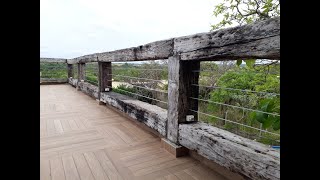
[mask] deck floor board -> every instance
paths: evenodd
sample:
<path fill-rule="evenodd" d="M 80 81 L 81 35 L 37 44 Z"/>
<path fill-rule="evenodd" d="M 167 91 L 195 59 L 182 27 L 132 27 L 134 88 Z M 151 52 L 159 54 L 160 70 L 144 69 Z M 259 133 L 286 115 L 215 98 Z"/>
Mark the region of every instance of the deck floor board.
<path fill-rule="evenodd" d="M 99 105 L 95 100 L 86 95 L 67 84 L 59 85 L 40 85 L 40 140 L 40 174 L 42 180 L 48 180 L 55 179 L 59 180 L 84 179 L 104 179 L 108 180 L 117 179 L 202 179 L 225 180 L 220 174 L 208 168 L 195 159 L 188 157 L 176 158 L 166 151 L 161 148 L 160 139 L 149 132 L 136 125 L 131 121 L 104 106 Z"/>

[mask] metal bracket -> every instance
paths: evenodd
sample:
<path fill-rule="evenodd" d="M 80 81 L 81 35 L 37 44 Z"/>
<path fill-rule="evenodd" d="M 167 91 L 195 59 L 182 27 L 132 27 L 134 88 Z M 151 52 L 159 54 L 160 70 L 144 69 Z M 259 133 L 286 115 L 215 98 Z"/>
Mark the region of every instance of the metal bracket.
<path fill-rule="evenodd" d="M 194 115 L 186 115 L 186 120 L 187 122 L 191 122 L 196 121 L 194 119 Z"/>

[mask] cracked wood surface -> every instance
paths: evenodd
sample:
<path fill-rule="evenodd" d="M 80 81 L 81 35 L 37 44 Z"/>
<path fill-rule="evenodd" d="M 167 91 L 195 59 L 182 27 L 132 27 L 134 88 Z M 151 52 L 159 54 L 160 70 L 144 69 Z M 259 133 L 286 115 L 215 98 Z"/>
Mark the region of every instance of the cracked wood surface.
<path fill-rule="evenodd" d="M 201 155 L 233 171 L 244 175 L 253 179 L 265 179 L 280 180 L 280 152 L 260 143 L 250 140 L 221 129 L 217 128 L 205 123 L 197 122 L 198 123 L 186 124 L 179 124 L 179 143 L 184 146 L 192 150 L 194 150 Z"/>
<path fill-rule="evenodd" d="M 205 60 L 210 61 L 231 60 L 257 58 L 258 59 L 280 59 L 280 18 L 278 17 L 262 21 L 259 21 L 251 24 L 218 30 L 213 32 L 207 32 L 152 42 L 144 45 L 107 52 L 95 53 L 74 58 L 65 60 L 68 64 L 96 62 L 138 61 L 157 60 L 167 59 L 175 54 L 179 55 L 181 60 Z M 53 61 L 55 60 L 52 58 L 40 58 L 40 62 L 46 59 Z"/>

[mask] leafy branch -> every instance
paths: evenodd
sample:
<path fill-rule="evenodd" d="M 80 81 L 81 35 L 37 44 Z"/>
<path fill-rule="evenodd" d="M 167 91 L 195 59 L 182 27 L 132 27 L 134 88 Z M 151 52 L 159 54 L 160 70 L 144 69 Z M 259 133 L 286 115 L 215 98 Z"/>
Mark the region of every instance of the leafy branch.
<path fill-rule="evenodd" d="M 224 27 L 228 25 L 239 25 L 248 24 L 258 20 L 264 20 L 273 17 L 280 16 L 280 4 L 279 0 L 224 0 L 224 2 L 217 5 L 215 7 L 213 14 L 216 17 L 223 17 L 220 22 L 211 26 L 213 28 L 210 30 L 215 30 Z"/>

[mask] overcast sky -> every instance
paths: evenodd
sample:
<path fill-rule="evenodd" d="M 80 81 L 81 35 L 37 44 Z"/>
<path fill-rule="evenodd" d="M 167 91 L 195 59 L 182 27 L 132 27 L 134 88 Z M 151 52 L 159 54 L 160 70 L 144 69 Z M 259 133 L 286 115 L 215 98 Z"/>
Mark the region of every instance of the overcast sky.
<path fill-rule="evenodd" d="M 40 57 L 71 58 L 93 53 L 109 51 L 141 45 L 154 41 L 203 32 L 208 32 L 210 29 L 210 25 L 217 21 L 212 14 L 215 5 L 222 0 L 158 0 L 160 1 L 150 0 L 40 0 Z"/>

